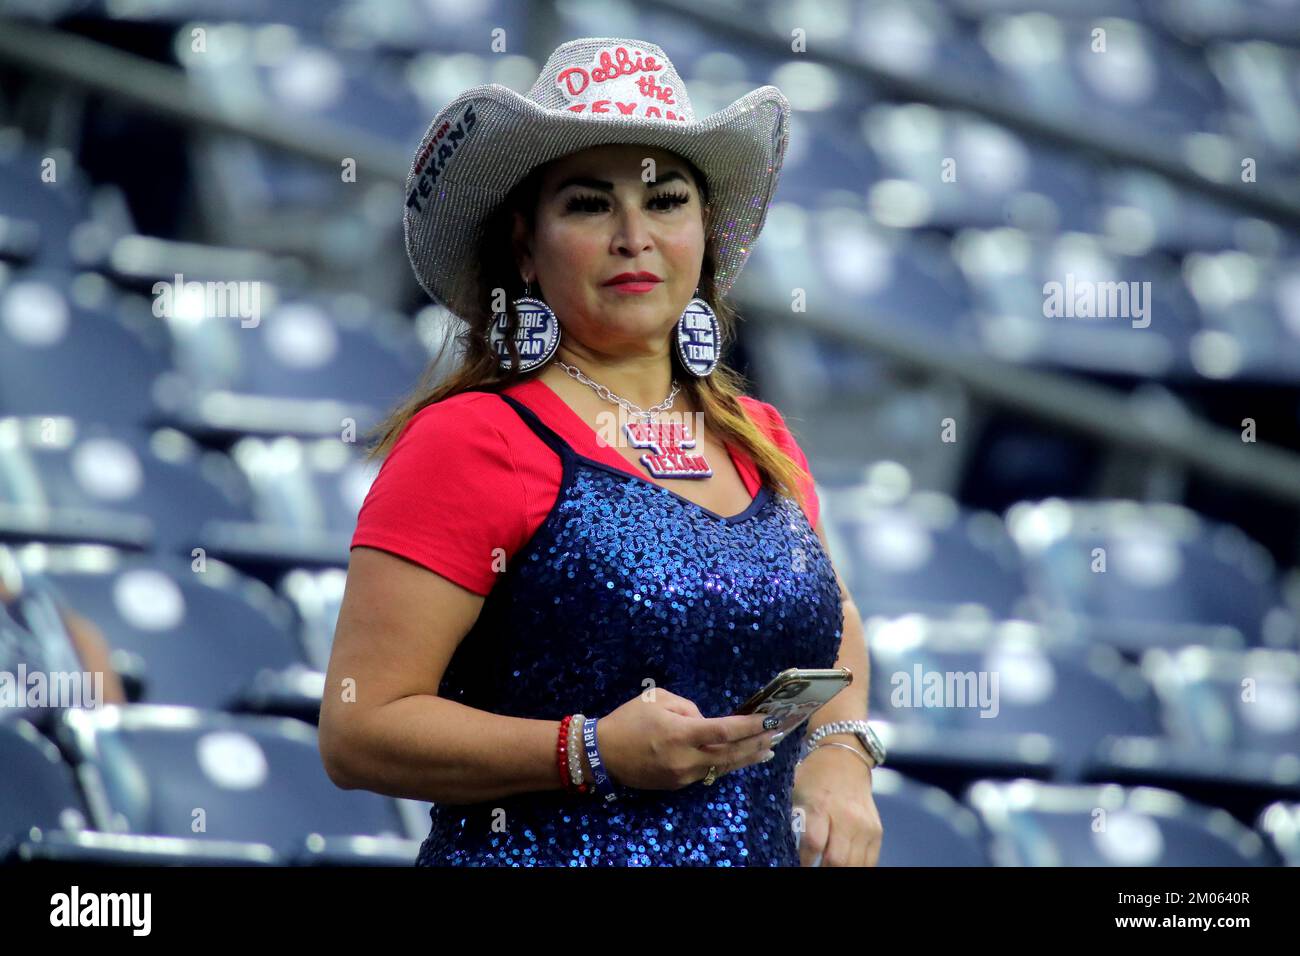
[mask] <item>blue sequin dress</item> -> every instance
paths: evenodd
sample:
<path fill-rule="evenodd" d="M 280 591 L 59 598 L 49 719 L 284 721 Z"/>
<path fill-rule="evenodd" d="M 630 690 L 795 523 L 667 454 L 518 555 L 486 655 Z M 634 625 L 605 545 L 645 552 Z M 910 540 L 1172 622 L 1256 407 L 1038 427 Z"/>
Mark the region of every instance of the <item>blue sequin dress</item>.
<path fill-rule="evenodd" d="M 606 715 L 653 684 L 693 701 L 705 717 L 725 716 L 784 668 L 832 668 L 839 654 L 843 617 L 836 577 L 821 542 L 795 502 L 762 486 L 746 511 L 726 519 L 656 483 L 579 454 L 516 398 L 500 395 L 563 460 L 563 476 L 554 506 L 531 540 L 512 559 L 444 671 L 440 696 L 505 716 L 558 720 L 565 714 Z M 802 725 L 775 746 L 776 758 L 722 775 L 711 788 L 699 782 L 677 790 L 625 789 L 612 805 L 559 789 L 510 795 L 480 804 L 434 804 L 431 831 L 420 847 L 417 866 L 798 866 L 791 802 L 794 768 L 807 726 Z"/>

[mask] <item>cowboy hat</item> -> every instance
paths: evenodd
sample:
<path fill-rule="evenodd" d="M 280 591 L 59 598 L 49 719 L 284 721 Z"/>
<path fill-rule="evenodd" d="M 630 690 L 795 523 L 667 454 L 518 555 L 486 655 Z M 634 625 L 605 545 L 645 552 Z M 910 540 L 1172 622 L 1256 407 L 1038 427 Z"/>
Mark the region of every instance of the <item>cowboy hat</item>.
<path fill-rule="evenodd" d="M 618 38 L 581 38 L 557 46 L 526 95 L 496 83 L 467 89 L 437 114 L 417 148 L 407 180 L 404 225 L 407 253 L 422 288 L 459 317 L 473 313 L 477 299 L 475 259 L 485 222 L 511 190 L 538 165 L 593 145 L 631 143 L 664 148 L 690 160 L 706 177 L 712 208 L 709 231 L 716 253 L 716 287 L 718 296 L 728 292 L 763 227 L 787 146 L 790 105 L 776 86 L 761 86 L 703 120 L 697 120 L 682 80 L 661 47 L 644 41 Z"/>

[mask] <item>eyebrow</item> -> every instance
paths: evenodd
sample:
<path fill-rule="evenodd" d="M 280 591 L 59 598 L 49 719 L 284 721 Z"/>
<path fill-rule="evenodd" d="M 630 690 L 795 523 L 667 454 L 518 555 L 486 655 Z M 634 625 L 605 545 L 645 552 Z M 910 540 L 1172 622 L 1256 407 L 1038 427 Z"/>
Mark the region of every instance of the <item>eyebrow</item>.
<path fill-rule="evenodd" d="M 557 194 L 570 186 L 577 186 L 612 192 L 614 185 L 610 182 L 589 177 L 575 176 L 565 180 L 558 185 L 555 192 Z M 679 171 L 673 170 L 663 174 L 655 181 L 645 183 L 647 188 L 675 181 L 686 182 L 686 177 Z"/>

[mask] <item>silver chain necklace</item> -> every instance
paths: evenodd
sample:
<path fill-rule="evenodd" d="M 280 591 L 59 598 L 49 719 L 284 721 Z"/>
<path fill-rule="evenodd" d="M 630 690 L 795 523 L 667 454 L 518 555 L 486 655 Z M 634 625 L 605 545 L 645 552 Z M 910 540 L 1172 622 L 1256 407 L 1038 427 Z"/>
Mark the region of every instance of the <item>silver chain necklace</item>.
<path fill-rule="evenodd" d="M 577 368 L 556 358 L 557 363 L 572 377 L 595 390 L 603 399 L 621 406 L 635 419 L 641 419 L 652 422 L 656 413 L 670 409 L 680 388 L 678 382 L 674 379 L 671 393 L 666 400 L 646 410 L 611 392 L 608 388 L 593 381 Z"/>

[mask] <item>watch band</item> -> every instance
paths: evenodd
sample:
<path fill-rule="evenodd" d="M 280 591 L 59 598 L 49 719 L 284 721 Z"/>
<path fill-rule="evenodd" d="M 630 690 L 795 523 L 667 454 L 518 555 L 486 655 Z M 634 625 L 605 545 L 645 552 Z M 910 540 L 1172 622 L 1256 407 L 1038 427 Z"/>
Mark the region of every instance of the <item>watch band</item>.
<path fill-rule="evenodd" d="M 856 736 L 870 755 L 875 766 L 884 765 L 887 751 L 866 720 L 852 720 L 850 721 L 836 721 L 821 725 L 810 734 L 805 743 L 805 754 L 824 737 L 836 733 L 851 733 Z"/>

